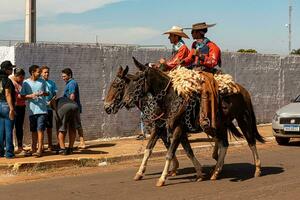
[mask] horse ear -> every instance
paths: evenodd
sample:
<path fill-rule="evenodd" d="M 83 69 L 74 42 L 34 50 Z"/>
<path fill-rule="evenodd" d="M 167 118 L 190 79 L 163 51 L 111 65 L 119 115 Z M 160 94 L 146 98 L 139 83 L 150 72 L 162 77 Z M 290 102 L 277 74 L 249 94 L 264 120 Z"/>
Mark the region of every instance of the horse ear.
<path fill-rule="evenodd" d="M 135 57 L 132 57 L 135 65 L 136 65 L 136 66 L 140 71 L 144 71 L 146 68 L 146 66 L 137 61 Z"/>
<path fill-rule="evenodd" d="M 122 66 L 120 65 L 118 69 L 117 76 L 122 76 L 123 72 L 124 71 Z"/>
<path fill-rule="evenodd" d="M 122 78 L 126 76 L 129 70 L 129 68 L 126 64 L 126 67 L 123 71 L 121 76 Z"/>

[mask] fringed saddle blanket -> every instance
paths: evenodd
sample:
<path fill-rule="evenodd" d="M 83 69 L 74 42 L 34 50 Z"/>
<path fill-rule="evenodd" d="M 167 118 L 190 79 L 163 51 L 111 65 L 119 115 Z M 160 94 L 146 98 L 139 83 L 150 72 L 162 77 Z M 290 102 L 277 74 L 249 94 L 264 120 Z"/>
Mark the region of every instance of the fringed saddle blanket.
<path fill-rule="evenodd" d="M 188 98 L 192 96 L 194 92 L 199 93 L 201 90 L 201 86 L 204 81 L 203 77 L 201 76 L 199 72 L 192 70 L 190 70 L 184 67 L 179 67 L 167 73 L 169 77 L 171 77 L 172 82 L 174 90 L 178 93 L 177 94 L 185 98 Z"/>
<path fill-rule="evenodd" d="M 193 70 L 190 70 L 184 67 L 177 67 L 177 68 L 169 72 L 168 75 L 171 78 L 174 90 L 178 93 L 177 94 L 185 98 L 189 98 L 192 97 L 193 93 L 199 93 L 202 91 L 203 83 L 205 82 L 205 78 L 201 72 Z M 235 83 L 232 78 L 233 77 L 228 74 L 215 74 L 214 77 L 217 83 L 218 87 L 218 92 L 223 95 L 229 95 L 234 94 L 239 92 L 239 88 Z"/>
<path fill-rule="evenodd" d="M 215 74 L 214 77 L 218 84 L 218 90 L 221 95 L 230 95 L 235 94 L 240 92 L 240 90 L 238 86 L 233 80 L 232 76 L 228 74 Z"/>

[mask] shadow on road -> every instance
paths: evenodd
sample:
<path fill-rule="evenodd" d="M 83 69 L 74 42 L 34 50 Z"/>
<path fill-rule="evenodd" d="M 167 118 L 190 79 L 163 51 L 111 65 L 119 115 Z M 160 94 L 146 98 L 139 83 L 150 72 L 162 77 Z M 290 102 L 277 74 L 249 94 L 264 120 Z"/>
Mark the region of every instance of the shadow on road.
<path fill-rule="evenodd" d="M 255 168 L 253 164 L 249 163 L 234 163 L 232 164 L 225 164 L 223 168 L 223 170 L 219 177 L 219 179 L 230 179 L 230 181 L 234 182 L 243 181 L 254 178 L 254 176 Z M 169 177 L 169 180 L 189 180 L 184 182 L 190 182 L 195 180 L 196 178 L 195 169 L 192 167 L 186 167 L 188 168 L 184 168 L 178 169 L 177 176 L 175 177 Z M 265 176 L 270 175 L 283 173 L 284 169 L 281 167 L 267 167 L 265 166 L 261 168 L 262 173 L 261 176 Z M 213 166 L 205 166 L 202 168 L 205 175 L 204 181 L 205 180 L 209 180 L 210 178 L 211 173 L 213 169 Z M 147 179 L 158 178 L 156 177 L 147 177 L 148 176 L 160 175 L 162 173 L 158 172 L 156 173 L 152 173 L 146 174 L 146 175 Z M 179 183 L 175 183 L 173 184 L 177 184 Z"/>
<path fill-rule="evenodd" d="M 116 143 L 104 143 L 102 144 L 95 144 L 87 145 L 87 148 L 100 148 L 103 147 L 101 148 L 106 147 L 111 147 L 116 145 Z"/>
<path fill-rule="evenodd" d="M 108 152 L 104 151 L 97 150 L 85 149 L 81 149 L 83 150 L 73 152 L 73 154 L 108 154 Z"/>
<path fill-rule="evenodd" d="M 248 180 L 249 179 L 254 178 L 255 168 L 255 167 L 253 164 L 249 163 L 235 163 L 231 164 L 225 164 L 221 175 L 220 174 L 220 179 L 229 178 L 231 182 L 232 181 L 235 182 Z M 263 166 L 261 169 L 261 176 L 265 176 L 270 175 L 283 173 L 284 171 L 285 170 L 281 167 L 269 167 Z"/>
<path fill-rule="evenodd" d="M 290 142 L 286 145 L 283 146 L 289 146 L 300 147 L 300 141 L 292 141 Z"/>

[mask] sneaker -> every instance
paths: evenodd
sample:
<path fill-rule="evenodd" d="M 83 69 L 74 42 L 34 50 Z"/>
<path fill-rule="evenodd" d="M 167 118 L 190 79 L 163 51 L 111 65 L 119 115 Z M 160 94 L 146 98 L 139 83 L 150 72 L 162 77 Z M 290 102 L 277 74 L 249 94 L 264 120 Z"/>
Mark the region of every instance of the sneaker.
<path fill-rule="evenodd" d="M 136 139 L 137 140 L 143 140 L 147 138 L 143 135 L 138 135 Z"/>
<path fill-rule="evenodd" d="M 16 157 L 13 155 L 11 156 L 6 156 L 6 159 L 12 159 Z"/>
<path fill-rule="evenodd" d="M 18 156 L 22 156 L 26 157 L 31 156 L 31 153 L 29 151 L 23 150 L 18 154 Z"/>
<path fill-rule="evenodd" d="M 67 155 L 69 155 L 73 154 L 73 148 L 67 148 L 66 152 L 67 150 Z"/>
<path fill-rule="evenodd" d="M 67 149 L 59 149 L 61 150 L 57 151 L 57 154 L 64 155 L 68 155 L 68 153 Z"/>
<path fill-rule="evenodd" d="M 42 157 L 42 152 L 36 152 L 31 154 L 37 158 Z"/>

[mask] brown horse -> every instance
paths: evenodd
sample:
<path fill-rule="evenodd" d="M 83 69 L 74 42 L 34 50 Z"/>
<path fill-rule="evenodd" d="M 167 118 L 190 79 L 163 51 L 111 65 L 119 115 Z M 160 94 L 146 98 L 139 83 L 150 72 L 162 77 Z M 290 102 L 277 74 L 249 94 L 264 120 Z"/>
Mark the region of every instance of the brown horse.
<path fill-rule="evenodd" d="M 116 75 L 110 86 L 107 94 L 105 98 L 104 107 L 105 111 L 109 114 L 115 114 L 124 106 L 123 101 L 123 96 L 126 88 L 131 80 L 134 76 L 128 73 L 128 66 L 124 69 L 120 66 Z M 165 126 L 158 126 L 158 124 L 153 123 L 150 136 L 145 150 L 143 159 L 138 171 L 135 176 L 133 180 L 139 180 L 143 177 L 146 170 L 146 166 L 149 158 L 150 158 L 152 151 L 158 139 L 161 138 L 166 148 L 168 149 L 170 145 L 170 141 L 167 138 L 167 131 Z M 178 168 L 179 167 L 179 163 L 175 155 L 172 161 L 172 168 L 170 174 L 171 176 L 175 176 Z M 148 100 L 146 96 L 140 102 L 135 105 L 142 111 L 143 104 L 146 104 Z M 155 122 L 160 120 L 154 120 Z"/>
<path fill-rule="evenodd" d="M 197 173 L 197 178 L 200 179 L 202 178 L 201 166 L 197 159 L 195 158 L 187 138 L 186 132 L 188 131 L 188 126 L 183 122 L 186 111 L 178 118 L 177 116 L 175 123 L 173 116 L 174 114 L 172 104 L 178 101 L 179 96 L 174 91 L 170 82 L 170 78 L 158 70 L 145 66 L 134 59 L 136 65 L 141 72 L 137 74 L 133 81 L 130 81 L 123 99 L 127 106 L 133 105 L 131 104 L 149 92 L 155 97 L 157 97 L 157 104 L 168 119 L 168 124 L 174 124 L 174 127 L 171 127 L 172 139 L 170 148 L 168 150 L 165 167 L 163 172 L 157 184 L 159 186 L 164 185 L 171 160 L 175 154 L 177 148 L 180 142 L 195 166 Z M 256 139 L 261 142 L 265 141 L 259 134 L 257 130 L 255 117 L 249 93 L 242 87 L 240 87 L 241 93 L 234 95 L 222 97 L 222 108 L 217 130 L 216 138 L 218 139 L 218 146 L 220 149 L 220 155 L 211 179 L 216 179 L 223 166 L 228 145 L 227 128 L 232 125 L 232 120 L 236 119 L 252 151 L 256 167 L 255 176 L 259 176 L 261 172 L 260 167 L 261 166 L 256 149 Z M 175 108 L 180 114 L 182 109 L 186 109 L 183 103 L 179 108 Z"/>

